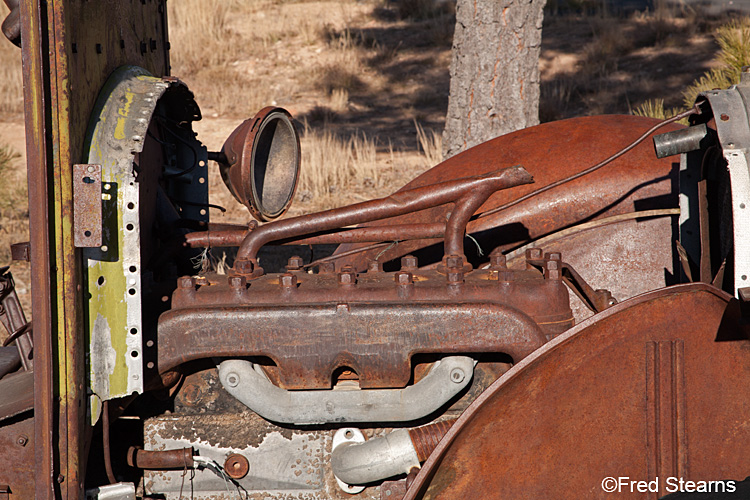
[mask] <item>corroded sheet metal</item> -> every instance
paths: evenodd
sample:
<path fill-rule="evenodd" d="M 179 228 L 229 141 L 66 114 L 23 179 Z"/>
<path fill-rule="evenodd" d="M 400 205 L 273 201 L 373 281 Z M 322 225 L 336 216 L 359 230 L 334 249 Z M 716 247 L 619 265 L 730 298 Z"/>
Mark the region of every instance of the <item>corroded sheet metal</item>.
<path fill-rule="evenodd" d="M 76 247 L 98 247 L 102 245 L 102 198 L 101 165 L 77 164 L 73 166 L 74 227 L 74 239 Z"/>
<path fill-rule="evenodd" d="M 189 471 L 183 478 L 183 471 L 145 471 L 144 482 L 146 492 L 162 493 L 170 500 L 179 498 L 181 489 L 196 499 L 275 498 L 320 500 L 345 497 L 334 490 L 332 478 L 328 478 L 327 464 L 331 443 L 331 431 L 305 432 L 277 427 L 250 412 L 244 413 L 215 413 L 181 416 L 161 416 L 148 420 L 145 425 L 145 449 L 171 449 L 193 446 L 201 457 L 223 465 L 229 456 L 238 454 L 248 459 L 249 472 L 233 484 L 231 479 L 225 478 L 208 468 Z M 365 494 L 360 498 L 370 498 Z"/>
<path fill-rule="evenodd" d="M 35 446 L 34 431 L 34 418 L 28 412 L 25 418 L 20 417 L 11 423 L 0 426 L 0 449 L 3 455 L 2 467 L 0 467 L 0 485 L 7 485 L 10 492 L 9 500 L 39 498 L 34 495 L 34 480 L 36 472 L 33 463 Z M 0 498 L 3 498 L 2 492 Z"/>
<path fill-rule="evenodd" d="M 149 122 L 157 101 L 170 85 L 139 68 L 126 66 L 118 70 L 111 76 L 100 95 L 92 124 L 88 149 L 88 163 L 101 165 L 102 195 L 104 209 L 102 243 L 98 248 L 85 249 L 83 253 L 88 272 L 88 327 L 90 338 L 89 350 L 92 421 L 98 420 L 101 401 L 143 391 L 141 295 L 141 266 L 139 204 L 139 186 L 133 166 L 133 155 L 142 149 Z"/>
<path fill-rule="evenodd" d="M 477 233 L 499 227 L 493 234 L 493 246 L 501 245 L 505 251 L 581 221 L 645 209 L 677 207 L 677 168 L 670 159 L 656 160 L 650 142 L 646 141 L 600 170 L 541 194 L 508 209 L 487 217 L 476 218 L 469 223 L 467 231 L 482 239 Z M 534 178 L 536 183 L 494 193 L 475 213 L 483 213 L 585 169 L 624 147 L 658 121 L 652 119 L 632 116 L 593 116 L 547 123 L 502 136 L 472 148 L 443 162 L 404 186 L 402 191 L 461 177 L 480 175 L 508 165 L 522 164 Z M 367 224 L 371 226 L 441 221 L 452 208 L 443 206 Z M 386 261 L 439 242 L 439 240 L 422 240 L 401 243 L 385 252 L 379 260 Z M 368 260 L 380 253 L 382 248 L 339 259 L 338 265 L 352 265 L 358 269 L 364 269 Z M 364 245 L 349 244 L 340 246 L 336 253 L 342 253 Z M 668 125 L 662 132 L 678 129 L 681 125 Z"/>
<path fill-rule="evenodd" d="M 659 477 L 659 492 L 647 498 L 664 496 L 669 476 L 696 481 L 731 479 L 742 480 L 750 469 L 750 435 L 747 431 L 750 409 L 746 388 L 750 382 L 750 345 L 747 328 L 739 320 L 739 303 L 717 289 L 704 284 L 681 285 L 650 292 L 610 308 L 550 342 L 500 378 L 466 410 L 431 455 L 405 499 L 563 498 L 633 498 L 629 488 L 616 495 L 601 487 L 606 477 L 652 481 Z"/>

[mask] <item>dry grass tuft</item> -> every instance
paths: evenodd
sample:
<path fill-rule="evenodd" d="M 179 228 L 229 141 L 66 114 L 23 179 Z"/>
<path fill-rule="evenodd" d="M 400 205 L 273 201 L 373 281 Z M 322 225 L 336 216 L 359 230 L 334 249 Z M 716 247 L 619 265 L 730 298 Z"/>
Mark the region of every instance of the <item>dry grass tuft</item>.
<path fill-rule="evenodd" d="M 718 88 L 726 88 L 731 85 L 739 82 L 742 67 L 750 64 L 750 18 L 745 17 L 740 19 L 735 19 L 724 25 L 717 30 L 715 37 L 720 49 L 718 60 L 722 66 L 710 70 L 692 84 L 684 93 L 684 103 L 686 107 L 692 106 L 697 96 L 701 92 Z"/>
<path fill-rule="evenodd" d="M 337 31 L 327 26 L 324 35 L 330 52 L 327 57 L 328 61 L 317 70 L 317 87 L 328 94 L 335 92 L 347 92 L 347 100 L 349 92 L 365 88 L 365 84 L 361 76 L 364 69 L 360 52 L 363 44 L 362 34 L 355 35 L 347 28 L 341 31 Z"/>
<path fill-rule="evenodd" d="M 302 203 L 314 201 L 316 205 L 328 208 L 343 205 L 340 200 L 344 199 L 347 190 L 376 187 L 379 183 L 379 174 L 376 159 L 376 142 L 363 134 L 357 134 L 347 138 L 341 138 L 329 129 L 313 130 L 306 125 L 302 139 L 302 170 L 297 196 L 298 201 Z"/>
<path fill-rule="evenodd" d="M 665 108 L 664 100 L 659 98 L 651 100 L 647 100 L 635 109 L 633 111 L 633 115 L 653 118 L 663 120 L 670 118 L 683 111 L 683 109 L 676 107 L 668 108 L 670 109 Z M 677 122 L 687 125 L 688 123 L 687 118 L 683 119 Z"/>
<path fill-rule="evenodd" d="M 14 114 L 23 112 L 23 89 L 21 55 L 21 50 L 16 47 L 3 38 L 0 41 L 0 66 L 0 113 L 5 113 Z"/>
<path fill-rule="evenodd" d="M 426 132 L 420 124 L 415 120 L 414 122 L 416 130 L 417 139 L 422 157 L 423 163 L 428 168 L 436 165 L 442 161 L 442 135 L 432 130 Z"/>
<path fill-rule="evenodd" d="M 181 74 L 197 72 L 203 68 L 223 65 L 229 62 L 236 53 L 233 49 L 236 36 L 228 27 L 228 21 L 230 14 L 237 6 L 237 0 L 173 0 L 168 3 L 168 13 L 170 24 L 170 38 L 171 46 L 179 49 L 173 51 L 173 65 Z"/>

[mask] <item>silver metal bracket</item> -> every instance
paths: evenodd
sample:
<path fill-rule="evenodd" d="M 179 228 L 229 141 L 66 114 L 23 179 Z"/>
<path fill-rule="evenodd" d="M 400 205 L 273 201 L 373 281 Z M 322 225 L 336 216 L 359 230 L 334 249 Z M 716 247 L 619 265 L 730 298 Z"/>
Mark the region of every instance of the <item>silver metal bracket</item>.
<path fill-rule="evenodd" d="M 244 360 L 228 360 L 221 363 L 218 368 L 221 383 L 230 394 L 262 417 L 272 422 L 303 425 L 356 422 L 408 422 L 422 418 L 438 410 L 468 385 L 472 378 L 475 362 L 472 358 L 463 356 L 451 356 L 438 361 L 427 375 L 417 383 L 402 389 L 324 390 L 284 390 L 273 384 L 259 366 Z"/>

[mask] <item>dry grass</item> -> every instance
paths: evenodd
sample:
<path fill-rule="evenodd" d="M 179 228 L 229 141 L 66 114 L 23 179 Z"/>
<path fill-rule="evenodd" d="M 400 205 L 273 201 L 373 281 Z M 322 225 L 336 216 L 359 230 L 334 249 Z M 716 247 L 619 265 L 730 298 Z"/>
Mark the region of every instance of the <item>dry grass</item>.
<path fill-rule="evenodd" d="M 18 114 L 23 112 L 23 90 L 21 56 L 21 50 L 9 43 L 3 37 L 0 41 L 0 113 L 5 114 Z M 4 18 L 6 12 L 3 12 L 0 19 Z"/>
<path fill-rule="evenodd" d="M 362 134 L 354 135 L 348 138 L 341 138 L 329 129 L 315 130 L 306 127 L 301 141 L 302 149 L 302 172 L 296 198 L 302 203 L 314 202 L 316 206 L 324 206 L 328 208 L 338 205 L 337 200 L 344 198 L 345 192 L 353 190 L 357 191 L 378 186 L 380 181 L 377 160 L 376 162 L 377 150 L 375 141 Z"/>
<path fill-rule="evenodd" d="M 429 168 L 434 166 L 442 161 L 442 135 L 432 130 L 426 132 L 420 124 L 415 120 L 414 122 L 416 129 L 418 143 L 424 165 Z"/>
<path fill-rule="evenodd" d="M 684 93 L 684 105 L 687 107 L 691 106 L 700 92 L 717 88 L 726 88 L 730 85 L 738 83 L 740 78 L 741 68 L 750 64 L 750 18 L 746 17 L 739 19 L 735 19 L 717 29 L 715 37 L 720 49 L 718 60 L 720 67 L 711 69 L 692 84 Z"/>

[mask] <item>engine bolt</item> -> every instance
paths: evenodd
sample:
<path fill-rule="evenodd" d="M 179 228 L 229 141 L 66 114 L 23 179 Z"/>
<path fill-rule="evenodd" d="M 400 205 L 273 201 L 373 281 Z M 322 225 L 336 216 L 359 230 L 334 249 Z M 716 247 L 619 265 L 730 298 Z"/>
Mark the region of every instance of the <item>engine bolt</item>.
<path fill-rule="evenodd" d="M 369 260 L 368 263 L 368 272 L 380 272 L 383 270 L 382 265 L 382 263 L 376 260 Z"/>
<path fill-rule="evenodd" d="M 548 253 L 545 253 L 544 258 L 548 260 L 560 261 L 561 259 L 561 253 L 559 252 L 552 252 Z"/>
<path fill-rule="evenodd" d="M 489 256 L 490 262 L 490 268 L 495 269 L 506 268 L 507 263 L 506 261 L 506 257 L 498 247 L 491 252 Z"/>
<path fill-rule="evenodd" d="M 412 255 L 406 255 L 401 258 L 401 270 L 416 269 L 418 266 L 418 261 L 416 257 Z"/>
<path fill-rule="evenodd" d="M 409 272 L 400 271 L 395 273 L 394 280 L 397 284 L 402 285 L 409 285 L 413 283 L 413 275 Z"/>
<path fill-rule="evenodd" d="M 297 270 L 301 269 L 304 263 L 303 259 L 301 257 L 297 256 L 293 256 L 288 259 L 288 263 L 286 267 L 286 269 L 291 271 L 293 270 Z"/>
<path fill-rule="evenodd" d="M 526 250 L 525 255 L 527 260 L 537 260 L 542 258 L 543 254 L 542 249 L 538 248 L 530 248 Z"/>
<path fill-rule="evenodd" d="M 241 289 L 246 287 L 247 282 L 245 276 L 230 276 L 228 279 L 229 286 L 234 289 Z"/>
<path fill-rule="evenodd" d="M 249 260 L 238 260 L 233 264 L 236 271 L 242 274 L 250 274 L 253 272 L 254 268 L 253 262 Z"/>
<path fill-rule="evenodd" d="M 338 283 L 341 285 L 354 285 L 356 282 L 356 274 L 353 267 L 349 266 L 344 266 L 341 271 L 338 275 Z"/>
<path fill-rule="evenodd" d="M 560 262 L 556 260 L 548 260 L 545 265 L 546 275 L 547 278 L 553 280 L 561 280 L 561 275 Z"/>
<path fill-rule="evenodd" d="M 464 257 L 460 255 L 448 255 L 444 258 L 446 268 L 451 269 L 459 269 L 463 268 L 464 264 Z"/>
<path fill-rule="evenodd" d="M 195 287 L 196 285 L 196 280 L 194 277 L 188 276 L 182 276 L 178 281 L 178 287 L 182 289 L 190 289 Z"/>
<path fill-rule="evenodd" d="M 458 384 L 459 383 L 463 382 L 465 378 L 465 374 L 463 370 L 457 367 L 452 369 L 450 373 L 450 377 L 451 381 Z"/>
<path fill-rule="evenodd" d="M 24 435 L 19 435 L 17 438 L 17 444 L 22 447 L 26 446 L 26 445 L 28 442 L 28 437 Z"/>
<path fill-rule="evenodd" d="M 297 276 L 290 273 L 284 273 L 280 278 L 280 283 L 283 287 L 288 288 L 292 288 L 297 286 Z"/>
<path fill-rule="evenodd" d="M 226 380 L 227 385 L 231 387 L 236 387 L 239 383 L 239 377 L 236 373 L 232 372 L 227 375 Z"/>
<path fill-rule="evenodd" d="M 447 280 L 449 284 L 461 284 L 464 280 L 464 275 L 463 271 L 459 270 L 457 271 L 453 270 L 449 270 L 446 275 L 447 276 Z"/>

